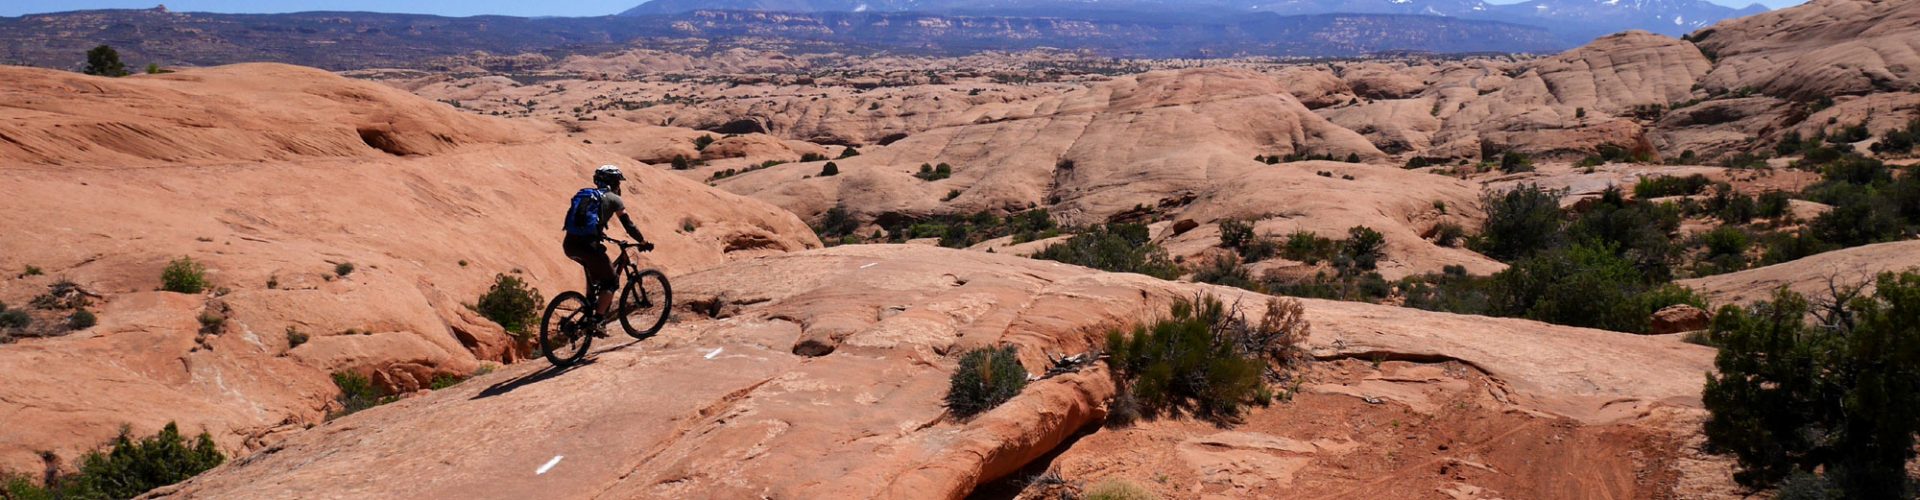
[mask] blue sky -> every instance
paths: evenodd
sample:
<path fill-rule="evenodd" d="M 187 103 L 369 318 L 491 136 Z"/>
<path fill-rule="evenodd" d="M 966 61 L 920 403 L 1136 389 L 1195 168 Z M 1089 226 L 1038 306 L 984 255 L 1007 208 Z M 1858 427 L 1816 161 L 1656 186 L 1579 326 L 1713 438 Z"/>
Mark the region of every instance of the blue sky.
<path fill-rule="evenodd" d="M 518 0 L 164 0 L 170 10 L 181 11 L 260 13 L 310 11 L 320 10 L 419 13 L 455 16 L 490 14 L 522 16 L 593 16 L 617 13 L 639 4 L 641 0 L 554 0 L 540 1 Z M 163 1 L 151 0 L 0 0 L 0 16 L 18 16 L 22 14 L 104 8 L 150 8 Z M 1709 0 L 1721 4 L 1741 6 L 1757 1 L 1775 8 L 1799 4 L 1806 0 Z M 1491 3 L 1506 4 L 1525 0 L 1486 0 Z"/>

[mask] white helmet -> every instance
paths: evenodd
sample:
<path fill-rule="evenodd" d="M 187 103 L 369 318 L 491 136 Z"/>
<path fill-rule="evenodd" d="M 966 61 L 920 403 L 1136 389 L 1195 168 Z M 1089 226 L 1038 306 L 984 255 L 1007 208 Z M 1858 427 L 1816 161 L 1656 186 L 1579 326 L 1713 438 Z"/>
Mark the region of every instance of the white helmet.
<path fill-rule="evenodd" d="M 609 164 L 598 167 L 593 174 L 593 180 L 596 185 L 614 185 L 624 180 L 624 176 L 621 170 L 618 166 Z"/>

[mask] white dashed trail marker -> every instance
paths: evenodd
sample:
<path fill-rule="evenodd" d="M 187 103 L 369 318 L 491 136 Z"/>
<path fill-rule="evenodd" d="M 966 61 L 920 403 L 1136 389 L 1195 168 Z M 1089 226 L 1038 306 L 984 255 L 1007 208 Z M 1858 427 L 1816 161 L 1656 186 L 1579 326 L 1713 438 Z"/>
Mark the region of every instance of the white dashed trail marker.
<path fill-rule="evenodd" d="M 536 475 L 543 475 L 548 472 L 562 460 L 563 456 L 557 455 L 536 470 Z"/>

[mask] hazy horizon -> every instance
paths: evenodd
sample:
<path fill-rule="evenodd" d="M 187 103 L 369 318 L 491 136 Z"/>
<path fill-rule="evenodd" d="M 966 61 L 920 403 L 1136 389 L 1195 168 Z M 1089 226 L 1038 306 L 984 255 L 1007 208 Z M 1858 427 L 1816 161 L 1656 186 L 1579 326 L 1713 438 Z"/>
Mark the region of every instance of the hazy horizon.
<path fill-rule="evenodd" d="M 496 0 L 384 0 L 186 0 L 165 2 L 169 10 L 185 12 L 244 13 L 281 13 L 311 11 L 355 11 L 452 16 L 500 15 L 526 17 L 583 17 L 613 15 L 645 2 L 638 0 L 578 0 L 552 3 Z M 102 9 L 147 9 L 161 3 L 150 0 L 18 0 L 0 6 L 0 16 L 9 17 L 42 13 Z M 1807 0 L 1708 0 L 1714 3 L 1735 7 L 1759 3 L 1775 9 L 1801 4 Z M 1495 4 L 1520 3 L 1527 0 L 1485 0 Z"/>

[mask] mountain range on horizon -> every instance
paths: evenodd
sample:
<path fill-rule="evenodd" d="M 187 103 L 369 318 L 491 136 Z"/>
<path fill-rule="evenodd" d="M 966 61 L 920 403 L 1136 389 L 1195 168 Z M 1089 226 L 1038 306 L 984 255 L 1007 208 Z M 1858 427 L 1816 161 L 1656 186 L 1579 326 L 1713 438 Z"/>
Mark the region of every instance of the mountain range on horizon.
<path fill-rule="evenodd" d="M 1248 13 L 1271 13 L 1283 15 L 1346 14 L 1386 14 L 1423 15 L 1506 22 L 1541 27 L 1579 43 L 1603 34 L 1638 29 L 1676 37 L 1712 25 L 1718 21 L 1770 11 L 1758 2 L 1743 8 L 1732 8 L 1704 0 L 1533 0 L 1503 5 L 1474 0 L 985 0 L 652 0 L 621 13 L 625 16 L 674 14 L 702 10 L 734 10 L 811 13 L 834 12 L 916 12 L 969 15 L 1034 16 L 1107 19 L 1140 17 L 1205 20 L 1240 17 Z"/>

